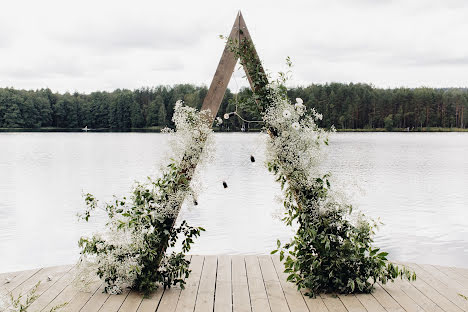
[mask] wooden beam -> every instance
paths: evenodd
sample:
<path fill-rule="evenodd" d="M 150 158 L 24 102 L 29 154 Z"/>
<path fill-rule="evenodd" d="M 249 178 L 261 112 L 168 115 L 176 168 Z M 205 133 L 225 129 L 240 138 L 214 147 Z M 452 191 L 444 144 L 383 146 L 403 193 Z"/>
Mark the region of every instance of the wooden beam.
<path fill-rule="evenodd" d="M 226 44 L 214 76 L 207 94 L 204 100 L 201 110 L 210 110 L 212 118 L 211 123 L 214 119 L 218 111 L 236 64 L 237 58 L 234 52 L 230 48 L 228 44 Z M 239 41 L 239 23 L 240 11 L 236 18 L 228 40 Z"/>
<path fill-rule="evenodd" d="M 214 76 L 207 94 L 204 100 L 201 110 L 210 110 L 211 114 L 211 120 L 208 122 L 212 123 L 218 112 L 221 103 L 224 97 L 224 95 L 238 59 L 238 56 L 234 53 L 229 45 L 229 40 L 237 44 L 243 40 L 248 40 L 251 44 L 252 40 L 244 19 L 240 11 L 239 11 L 230 34 Z M 246 67 L 244 65 L 244 70 L 254 93 L 259 86 L 255 86 Z M 260 70 L 264 73 L 264 71 L 259 58 L 254 48 L 256 60 L 260 66 Z"/>

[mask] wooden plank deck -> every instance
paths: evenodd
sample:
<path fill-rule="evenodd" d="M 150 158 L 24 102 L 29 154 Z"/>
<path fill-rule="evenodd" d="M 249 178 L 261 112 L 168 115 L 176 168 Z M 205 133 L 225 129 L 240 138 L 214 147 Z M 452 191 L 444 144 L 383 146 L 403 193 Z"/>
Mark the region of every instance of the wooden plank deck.
<path fill-rule="evenodd" d="M 322 294 L 314 298 L 308 298 L 298 291 L 294 285 L 286 281 L 286 276 L 283 272 L 283 267 L 277 256 L 265 256 L 191 256 L 191 267 L 192 273 L 186 282 L 186 288 L 159 289 L 147 299 L 135 291 L 126 291 L 119 295 L 108 295 L 102 292 L 103 284 L 97 284 L 88 292 L 77 291 L 71 284 L 74 271 L 74 266 L 59 266 L 26 271 L 0 274 L 0 294 L 4 295 L 10 293 L 16 296 L 28 292 L 40 280 L 41 284 L 37 291 L 38 297 L 29 311 L 49 311 L 51 307 L 65 302 L 69 303 L 63 311 L 95 311 L 106 312 L 113 311 L 170 312 L 181 311 L 222 312 L 226 311 L 235 312 L 309 312 L 318 311 L 322 312 L 349 311 L 389 312 L 400 311 L 455 312 L 468 311 L 468 301 L 458 294 L 468 295 L 468 269 L 428 265 L 408 264 L 418 275 L 417 281 L 410 283 L 402 280 L 384 285 L 377 284 L 373 294 L 344 295 Z"/>

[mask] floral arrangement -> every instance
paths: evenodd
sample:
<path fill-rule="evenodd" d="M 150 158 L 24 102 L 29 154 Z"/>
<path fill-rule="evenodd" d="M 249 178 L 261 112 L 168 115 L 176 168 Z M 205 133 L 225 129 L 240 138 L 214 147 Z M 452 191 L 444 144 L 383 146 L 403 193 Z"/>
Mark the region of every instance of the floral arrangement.
<path fill-rule="evenodd" d="M 108 218 L 105 232 L 95 234 L 91 237 L 82 237 L 79 241 L 79 245 L 82 249 L 78 273 L 79 283 L 84 286 L 98 277 L 105 283 L 105 292 L 112 294 L 120 294 L 126 286 L 149 294 L 161 285 L 167 287 L 178 284 L 183 288 L 185 279 L 189 274 L 189 263 L 184 254 L 189 251 L 194 240 L 204 229 L 200 227 L 191 227 L 184 220 L 176 226 L 176 220 L 183 202 L 191 196 L 196 204 L 195 190 L 191 187 L 191 181 L 195 176 L 196 165 L 210 157 L 212 150 L 212 130 L 207 120 L 209 112 L 198 112 L 193 108 L 185 106 L 180 100 L 175 106 L 173 120 L 175 124 L 175 131 L 166 129 L 165 132 L 172 136 L 172 155 L 170 162 L 157 179 L 148 178 L 147 183 L 138 183 L 133 189 L 131 198 L 115 199 L 114 203 L 107 203 L 104 208 Z M 88 208 L 80 217 L 87 222 L 99 203 L 91 194 L 86 194 L 85 199 Z M 181 241 L 182 251 L 168 253 L 167 249 L 175 246 L 179 238 Z"/>
<path fill-rule="evenodd" d="M 278 249 L 271 253 L 278 252 L 285 265 L 285 272 L 289 274 L 288 280 L 295 283 L 298 287 L 308 289 L 307 295 L 313 296 L 321 292 L 338 292 L 343 293 L 370 292 L 377 281 L 384 283 L 399 276 L 414 280 L 416 275 L 405 268 L 399 268 L 387 260 L 388 253 L 372 247 L 374 229 L 377 225 L 374 221 L 366 219 L 363 213 L 352 215 L 352 206 L 347 203 L 339 193 L 332 190 L 329 173 L 321 175 L 317 168 L 321 157 L 320 149 L 322 144 L 328 144 L 328 136 L 334 129 L 327 131 L 318 127 L 316 122 L 323 117 L 312 108 L 308 115 L 302 99 L 298 98 L 294 105 L 278 94 L 264 115 L 266 129 L 275 129 L 276 135 L 270 135 L 267 144 L 267 165 L 269 170 L 274 173 L 284 192 L 285 223 L 290 226 L 298 226 L 298 230 L 291 241 L 283 245 L 278 241 Z"/>
<path fill-rule="evenodd" d="M 404 267 L 400 268 L 387 260 L 388 253 L 372 247 L 374 231 L 377 225 L 373 220 L 369 220 L 361 213 L 353 213 L 352 208 L 340 193 L 331 188 L 330 174 L 321 174 L 318 169 L 322 145 L 328 145 L 328 137 L 335 129 L 324 130 L 316 124 L 323 117 L 313 108 L 307 108 L 302 99 L 298 98 L 294 104 L 288 98 L 286 84 L 289 72 L 281 73 L 274 83 L 269 83 L 269 75 L 265 73 L 251 41 L 244 38 L 239 40 L 227 39 L 229 47 L 239 58 L 253 85 L 253 95 L 251 100 L 244 103 L 259 111 L 263 117 L 264 129 L 269 135 L 267 146 L 267 169 L 275 175 L 283 190 L 285 215 L 283 221 L 289 226 L 297 227 L 296 233 L 290 242 L 283 244 L 278 240 L 277 247 L 272 253 L 279 253 L 288 274 L 288 281 L 294 282 L 299 289 L 303 288 L 308 290 L 307 295 L 314 296 L 321 292 L 338 292 L 343 293 L 370 292 L 376 282 L 385 283 L 398 277 L 414 280 L 417 275 Z M 291 61 L 287 57 L 287 65 L 291 67 Z"/>

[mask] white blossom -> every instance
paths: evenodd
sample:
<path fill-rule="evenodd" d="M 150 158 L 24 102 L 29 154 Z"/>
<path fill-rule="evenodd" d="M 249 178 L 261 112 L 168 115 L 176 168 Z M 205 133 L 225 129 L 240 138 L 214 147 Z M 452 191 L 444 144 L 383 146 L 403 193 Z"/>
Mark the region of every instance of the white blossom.
<path fill-rule="evenodd" d="M 296 104 L 303 104 L 303 100 L 300 98 L 296 98 Z"/>
<path fill-rule="evenodd" d="M 81 289 L 85 289 L 98 279 L 97 273 L 99 269 L 101 278 L 105 283 L 106 291 L 111 294 L 121 293 L 125 288 L 133 286 L 139 272 L 144 268 L 140 258 L 140 251 L 145 250 L 148 234 L 154 233 L 155 229 L 153 225 L 147 223 L 143 223 L 121 228 L 119 225 L 129 222 L 121 213 L 109 217 L 105 231 L 96 234 L 87 240 L 93 242 L 98 252 L 92 253 L 83 253 L 77 266 L 77 273 L 74 284 Z M 166 129 L 162 131 L 170 136 L 171 154 L 167 157 L 173 165 L 179 168 L 191 168 L 198 163 L 203 165 L 211 157 L 213 149 L 213 142 L 211 125 L 205 121 L 211 116 L 209 111 L 198 112 L 195 108 L 184 106 L 182 101 L 176 101 L 173 118 L 176 130 Z M 142 220 L 153 220 L 163 218 L 173 218 L 177 216 L 184 200 L 188 195 L 192 195 L 196 191 L 191 188 L 177 188 L 171 193 L 161 193 L 159 186 L 150 178 L 149 182 L 136 184 L 133 191 L 137 193 L 152 192 L 153 199 L 160 197 L 159 201 L 146 202 L 142 204 L 146 215 L 142 216 Z M 192 175 L 192 184 L 197 175 L 197 170 Z M 134 206 L 124 206 L 124 210 L 130 210 Z"/>
<path fill-rule="evenodd" d="M 218 126 L 222 124 L 223 122 L 222 118 L 218 117 L 216 118 L 217 124 Z"/>
<path fill-rule="evenodd" d="M 285 109 L 283 112 L 283 117 L 286 118 L 287 118 L 291 117 L 291 112 L 289 110 Z"/>
<path fill-rule="evenodd" d="M 281 164 L 281 170 L 285 176 L 289 177 L 288 182 L 293 187 L 299 189 L 313 187 L 316 177 L 321 176 L 319 164 L 323 156 L 320 146 L 323 141 L 327 138 L 328 132 L 318 127 L 316 123 L 317 117 L 314 109 L 311 114 L 303 115 L 298 112 L 295 108 L 296 103 L 292 103 L 286 98 L 272 85 L 271 90 L 272 97 L 270 100 L 271 106 L 267 108 L 263 118 L 266 125 L 278 131 L 279 135 L 269 137 L 267 141 L 267 163 Z M 289 118 L 285 120 L 284 112 L 290 112 Z"/>
<path fill-rule="evenodd" d="M 229 119 L 230 115 L 227 113 L 225 113 L 223 117 L 225 118 L 223 119 L 227 119 L 225 120 Z"/>

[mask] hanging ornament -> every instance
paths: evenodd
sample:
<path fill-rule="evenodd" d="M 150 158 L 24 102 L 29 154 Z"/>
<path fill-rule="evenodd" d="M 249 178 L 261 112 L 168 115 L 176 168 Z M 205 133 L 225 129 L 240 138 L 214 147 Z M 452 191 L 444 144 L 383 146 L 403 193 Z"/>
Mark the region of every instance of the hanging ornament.
<path fill-rule="evenodd" d="M 225 189 L 229 187 L 228 186 L 226 182 L 224 180 L 223 182 L 223 186 Z"/>
<path fill-rule="evenodd" d="M 255 158 L 252 154 L 250 157 L 250 160 L 252 163 L 255 162 Z"/>

